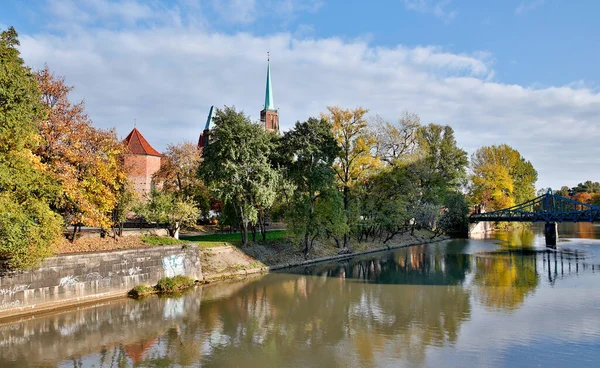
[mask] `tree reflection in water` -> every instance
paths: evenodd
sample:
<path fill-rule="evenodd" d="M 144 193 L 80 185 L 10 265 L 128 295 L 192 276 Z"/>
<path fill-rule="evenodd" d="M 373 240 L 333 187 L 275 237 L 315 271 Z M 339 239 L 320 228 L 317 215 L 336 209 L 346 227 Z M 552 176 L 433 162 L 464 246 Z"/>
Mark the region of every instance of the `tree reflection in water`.
<path fill-rule="evenodd" d="M 1 341 L 0 366 L 60 365 L 109 367 L 234 366 L 376 366 L 400 362 L 412 365 L 424 365 L 428 348 L 452 346 L 457 343 L 462 324 L 471 318 L 472 310 L 482 305 L 493 310 L 513 310 L 522 306 L 528 295 L 532 295 L 547 273 L 550 281 L 577 274 L 594 271 L 593 266 L 585 266 L 579 253 L 548 253 L 542 248 L 534 248 L 535 238 L 525 230 L 516 238 L 512 235 L 504 240 L 518 246 L 501 246 L 492 251 L 481 251 L 477 242 L 462 240 L 413 247 L 338 263 L 301 268 L 242 282 L 218 284 L 201 288 L 178 299 L 152 297 L 140 302 L 125 300 L 0 326 Z"/>

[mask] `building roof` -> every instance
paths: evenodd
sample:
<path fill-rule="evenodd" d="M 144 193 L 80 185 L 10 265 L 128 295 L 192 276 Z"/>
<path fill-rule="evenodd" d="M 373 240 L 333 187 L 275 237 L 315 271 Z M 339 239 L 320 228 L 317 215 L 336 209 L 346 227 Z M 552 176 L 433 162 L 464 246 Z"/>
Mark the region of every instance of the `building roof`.
<path fill-rule="evenodd" d="M 266 83 L 266 89 L 265 102 L 264 109 L 267 110 L 275 110 L 275 105 L 274 105 L 272 88 L 271 84 L 270 69 L 270 57 L 268 60 L 267 74 Z"/>
<path fill-rule="evenodd" d="M 156 156 L 162 156 L 159 152 L 154 149 L 142 135 L 135 127 L 124 140 L 125 145 L 129 148 L 130 153 L 134 154 Z"/>

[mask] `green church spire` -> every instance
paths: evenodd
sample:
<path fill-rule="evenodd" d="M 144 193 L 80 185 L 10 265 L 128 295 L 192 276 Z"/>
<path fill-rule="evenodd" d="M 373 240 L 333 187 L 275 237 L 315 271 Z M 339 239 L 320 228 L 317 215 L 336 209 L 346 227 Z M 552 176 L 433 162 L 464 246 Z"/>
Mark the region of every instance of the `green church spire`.
<path fill-rule="evenodd" d="M 268 55 L 267 77 L 266 80 L 266 89 L 265 102 L 264 109 L 267 110 L 275 110 L 275 105 L 274 105 L 272 89 L 271 83 L 270 72 L 270 56 Z"/>

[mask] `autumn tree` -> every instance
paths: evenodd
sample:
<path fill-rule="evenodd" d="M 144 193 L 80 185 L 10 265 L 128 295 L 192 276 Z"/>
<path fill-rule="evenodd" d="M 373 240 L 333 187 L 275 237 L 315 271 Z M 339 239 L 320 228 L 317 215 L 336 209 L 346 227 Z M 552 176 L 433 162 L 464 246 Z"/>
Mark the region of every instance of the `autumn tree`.
<path fill-rule="evenodd" d="M 473 203 L 481 204 L 490 210 L 506 208 L 526 201 L 535 197 L 535 183 L 537 179 L 537 172 L 531 163 L 521 156 L 519 152 L 505 144 L 497 146 L 486 146 L 479 149 L 473 154 L 471 161 L 471 168 L 472 172 L 470 194 Z"/>
<path fill-rule="evenodd" d="M 68 223 L 76 227 L 73 236 L 75 240 L 77 226 L 91 226 L 106 229 L 111 226 L 111 212 L 115 207 L 122 187 L 127 179 L 123 170 L 122 157 L 126 147 L 118 140 L 114 130 L 105 130 L 94 128 L 91 121 L 85 113 L 83 101 L 72 105 L 67 96 L 73 88 L 66 85 L 63 77 L 55 77 L 47 66 L 36 74 L 39 88 L 42 94 L 42 101 L 48 112 L 44 119 L 39 120 L 38 128 L 43 138 L 42 143 L 36 151 L 42 162 L 50 168 L 54 177 L 61 185 L 62 195 L 58 205 L 58 210 Z"/>
<path fill-rule="evenodd" d="M 196 144 L 186 141 L 181 143 L 168 145 L 163 155 L 160 169 L 155 175 L 156 182 L 162 183 L 162 190 L 174 194 L 179 200 L 192 200 L 205 215 L 210 210 L 210 196 L 207 188 L 204 183 L 197 175 L 202 159 L 201 155 Z"/>
<path fill-rule="evenodd" d="M 258 124 L 252 124 L 247 116 L 231 107 L 217 110 L 214 118 L 215 128 L 211 135 L 211 141 L 203 150 L 203 163 L 200 168 L 200 176 L 212 188 L 214 195 L 233 207 L 241 230 L 242 246 L 246 246 L 248 242 L 248 228 L 259 223 L 264 223 L 264 216 L 265 210 L 271 207 L 276 197 L 276 190 L 280 176 L 277 170 L 273 168 L 270 162 L 270 158 L 273 148 L 273 137 Z"/>
<path fill-rule="evenodd" d="M 369 111 L 360 107 L 353 109 L 342 109 L 338 107 L 328 107 L 328 114 L 322 114 L 323 118 L 331 124 L 334 137 L 340 149 L 338 156 L 333 167 L 336 174 L 337 181 L 343 195 L 344 209 L 348 223 L 348 228 L 352 227 L 357 220 L 357 214 L 350 211 L 354 197 L 352 192 L 358 185 L 362 185 L 367 178 L 380 163 L 373 151 L 375 146 L 375 138 L 369 130 L 365 114 Z M 350 234 L 348 230 L 344 236 L 342 247 L 347 250 L 350 240 Z"/>
<path fill-rule="evenodd" d="M 295 233 L 300 234 L 303 240 L 305 254 L 309 253 L 316 237 L 326 234 L 329 230 L 341 226 L 337 223 L 343 216 L 332 216 L 330 223 L 326 217 L 335 213 L 336 209 L 330 207 L 336 204 L 335 174 L 332 168 L 333 163 L 339 153 L 339 149 L 333 136 L 331 124 L 323 119 L 310 118 L 305 122 L 297 122 L 293 129 L 285 133 L 280 144 L 281 155 L 285 157 L 283 164 L 286 177 L 295 187 L 293 198 L 287 212 L 287 219 Z M 334 232 L 330 231 L 331 235 L 336 236 Z M 328 206 L 322 206 L 325 202 Z"/>
<path fill-rule="evenodd" d="M 17 32 L 11 27 L 0 33 L 0 206 L 0 259 L 8 262 L 10 267 L 22 268 L 34 266 L 45 257 L 51 255 L 51 245 L 59 239 L 62 226 L 61 218 L 50 209 L 55 203 L 59 189 L 53 180 L 47 166 L 35 154 L 43 141 L 36 124 L 44 118 L 45 111 L 41 101 L 35 77 L 19 56 L 17 48 L 19 44 Z"/>

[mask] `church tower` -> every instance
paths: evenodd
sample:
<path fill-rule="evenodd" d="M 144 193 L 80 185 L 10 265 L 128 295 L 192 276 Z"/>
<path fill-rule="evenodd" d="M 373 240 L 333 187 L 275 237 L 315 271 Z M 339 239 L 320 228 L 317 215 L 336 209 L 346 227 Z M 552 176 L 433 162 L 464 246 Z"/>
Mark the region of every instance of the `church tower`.
<path fill-rule="evenodd" d="M 271 83 L 270 70 L 270 57 L 268 57 L 267 75 L 266 82 L 266 91 L 264 109 L 260 113 L 260 119 L 263 124 L 265 129 L 273 132 L 279 133 L 279 121 L 278 112 L 274 104 L 273 99 L 273 95 Z"/>

